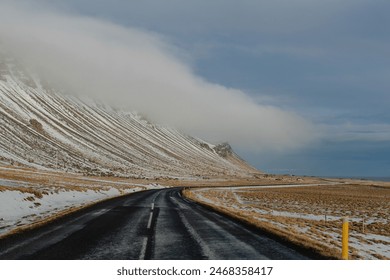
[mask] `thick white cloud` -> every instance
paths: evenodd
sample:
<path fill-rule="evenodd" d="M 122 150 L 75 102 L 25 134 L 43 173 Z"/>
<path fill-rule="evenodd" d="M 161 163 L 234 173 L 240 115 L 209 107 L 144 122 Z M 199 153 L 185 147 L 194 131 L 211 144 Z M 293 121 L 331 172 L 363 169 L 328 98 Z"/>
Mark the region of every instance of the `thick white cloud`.
<path fill-rule="evenodd" d="M 249 150 L 282 150 L 298 148 L 305 145 L 313 139 L 314 133 L 311 124 L 298 115 L 273 106 L 267 106 L 257 103 L 244 92 L 208 82 L 196 76 L 186 64 L 178 58 L 181 51 L 171 45 L 159 35 L 132 28 L 127 28 L 92 18 L 68 15 L 50 11 L 42 7 L 38 9 L 24 8 L 7 5 L 3 3 L 0 7 L 0 39 L 5 47 L 25 63 L 69 93 L 92 96 L 126 109 L 140 111 L 155 121 L 177 127 L 186 132 L 212 142 L 221 141 L 228 141 L 235 146 Z"/>

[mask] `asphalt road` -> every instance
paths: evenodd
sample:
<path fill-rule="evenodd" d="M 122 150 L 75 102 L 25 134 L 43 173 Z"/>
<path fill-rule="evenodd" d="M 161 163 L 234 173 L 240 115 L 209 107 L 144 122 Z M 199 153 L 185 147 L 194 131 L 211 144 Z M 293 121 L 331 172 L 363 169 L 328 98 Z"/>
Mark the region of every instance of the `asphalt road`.
<path fill-rule="evenodd" d="M 274 239 L 261 234 L 256 230 L 207 209 L 182 197 L 179 188 L 174 189 L 152 190 L 138 193 L 103 202 L 46 226 L 11 238 L 0 240 L 0 259 L 39 259 L 43 260 L 58 259 L 118 259 L 122 260 L 127 259 L 241 259 L 309 259 L 310 257 Z"/>

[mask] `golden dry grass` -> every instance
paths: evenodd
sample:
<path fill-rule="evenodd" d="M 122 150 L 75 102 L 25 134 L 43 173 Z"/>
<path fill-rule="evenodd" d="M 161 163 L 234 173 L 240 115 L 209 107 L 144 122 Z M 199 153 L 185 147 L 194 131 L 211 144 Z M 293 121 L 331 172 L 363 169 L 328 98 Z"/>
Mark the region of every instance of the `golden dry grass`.
<path fill-rule="evenodd" d="M 377 185 L 366 183 L 366 185 L 347 184 L 330 186 L 275 188 L 217 189 L 187 189 L 184 193 L 188 198 L 209 206 L 216 210 L 249 223 L 283 238 L 303 247 L 312 249 L 327 257 L 340 258 L 341 230 L 341 219 L 345 216 L 350 217 L 350 237 L 363 244 L 376 243 L 383 246 L 390 245 L 386 240 L 370 240 L 366 238 L 367 234 L 390 237 L 390 225 L 389 221 L 390 205 L 390 188 L 386 186 L 386 183 Z M 364 258 L 357 249 L 351 246 L 350 255 L 352 259 Z M 384 259 L 385 257 L 379 254 L 370 254 L 375 258 Z"/>
<path fill-rule="evenodd" d="M 365 220 L 364 233 L 377 234 L 389 236 L 390 230 L 388 221 L 390 209 L 390 183 L 382 183 L 363 181 L 342 180 L 260 174 L 252 178 L 189 180 L 163 179 L 156 180 L 138 179 L 130 179 L 111 177 L 84 176 L 70 173 L 36 170 L 31 168 L 8 166 L 0 166 L 0 179 L 10 180 L 14 182 L 20 182 L 22 186 L 18 187 L 12 187 L 0 186 L 0 191 L 11 190 L 32 194 L 26 198 L 35 203 L 39 203 L 39 198 L 51 192 L 55 192 L 71 190 L 84 191 L 93 189 L 97 190 L 112 187 L 117 188 L 122 195 L 126 188 L 131 188 L 137 184 L 150 184 L 155 183 L 167 186 L 183 186 L 192 187 L 192 190 L 186 190 L 185 195 L 204 204 L 195 193 L 196 188 L 202 191 L 202 187 L 208 187 L 208 191 L 201 194 L 213 201 L 209 206 L 228 215 L 238 218 L 304 247 L 316 250 L 325 256 L 333 258 L 339 258 L 339 246 L 340 241 L 336 236 L 340 234 L 340 221 L 329 219 L 325 222 L 325 216 L 341 216 L 360 217 L 350 225 L 352 233 L 363 233 L 363 217 Z M 252 188 L 233 192 L 210 188 L 210 187 L 306 184 L 336 182 L 349 182 L 345 185 L 314 187 L 273 188 L 262 189 Z M 84 207 L 83 206 L 60 210 L 50 217 L 36 217 L 32 225 L 19 226 L 13 233 L 33 226 L 37 226 Z M 281 215 L 275 215 L 275 211 L 284 212 L 292 212 L 303 215 L 316 215 L 324 218 L 319 220 L 310 220 L 300 217 L 288 217 Z M 353 236 L 361 242 L 387 244 L 383 241 L 369 241 L 356 234 Z M 351 248 L 351 258 L 361 258 L 356 250 Z M 379 254 L 372 254 L 379 259 L 385 258 Z M 231 206 L 242 204 L 237 208 Z"/>
<path fill-rule="evenodd" d="M 38 209 L 38 215 L 36 211 L 31 211 L 31 214 L 21 218 L 23 222 L 21 220 L 7 221 L 0 217 L 0 227 L 3 231 L 0 238 L 39 226 L 52 221 L 58 218 L 69 214 L 95 203 L 96 201 L 82 203 L 82 202 L 60 208 L 53 206 L 51 211 L 46 209 L 39 212 L 39 208 L 42 204 L 42 198 L 46 195 L 56 194 L 69 191 L 86 192 L 91 190 L 98 192 L 108 190 L 115 188 L 119 191 L 119 195 L 123 195 L 135 187 L 131 181 L 124 181 L 116 178 L 85 177 L 80 175 L 57 172 L 43 171 L 27 168 L 20 168 L 13 166 L 11 167 L 0 167 L 0 179 L 3 180 L 3 185 L 0 185 L 0 193 L 7 191 L 19 192 L 25 194 L 24 201 L 30 202 L 30 209 Z M 138 191 L 146 188 L 145 187 L 137 186 Z M 98 201 L 105 200 L 103 198 Z"/>
<path fill-rule="evenodd" d="M 168 186 L 200 187 L 205 186 L 213 186 L 217 187 L 222 186 L 250 186 L 284 184 L 302 184 L 328 182 L 328 179 L 315 178 L 311 177 L 301 177 L 277 175 L 257 174 L 252 178 L 222 178 L 216 179 L 178 180 L 173 178 L 142 179 L 132 179 L 116 177 L 83 176 L 79 174 L 62 172 L 48 171 L 44 171 L 31 168 L 15 166 L 0 166 L 0 179 L 4 179 L 11 180 L 28 182 L 32 184 L 38 184 L 55 186 L 70 183 L 73 185 L 78 185 L 86 184 L 91 186 L 93 180 L 99 181 L 103 180 L 108 181 L 114 184 L 116 183 L 141 184 L 148 184 L 155 183 Z"/>

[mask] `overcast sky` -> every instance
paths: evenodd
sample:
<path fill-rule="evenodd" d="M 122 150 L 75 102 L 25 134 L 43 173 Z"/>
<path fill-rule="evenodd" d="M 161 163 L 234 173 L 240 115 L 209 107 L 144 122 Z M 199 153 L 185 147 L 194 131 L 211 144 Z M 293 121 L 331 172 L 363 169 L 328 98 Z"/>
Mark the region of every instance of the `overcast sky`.
<path fill-rule="evenodd" d="M 148 110 L 144 104 L 146 99 L 135 94 L 126 97 L 126 102 L 134 101 L 134 106 L 154 117 L 210 141 L 229 141 L 238 153 L 256 167 L 268 172 L 336 176 L 390 176 L 390 16 L 390 2 L 385 0 L 275 0 L 263 1 L 203 0 L 191 1 L 169 0 L 112 0 L 108 1 L 96 0 L 0 1 L 4 3 L 21 2 L 34 28 L 27 28 L 23 21 L 19 26 L 8 17 L 6 23 L 14 26 L 20 36 L 37 32 L 33 40 L 44 40 L 40 31 L 45 30 L 45 35 L 64 42 L 71 38 L 78 41 L 68 46 L 59 46 L 60 52 L 49 51 L 49 55 L 70 55 L 80 49 L 98 44 L 86 60 L 89 64 L 99 55 L 110 53 L 116 49 L 118 63 L 109 63 L 114 71 L 136 71 L 132 85 L 144 79 L 152 82 L 150 87 L 134 86 L 133 90 L 142 93 L 160 88 L 164 93 L 163 97 L 152 93 L 149 97 L 170 111 L 174 108 L 163 102 L 166 97 L 177 100 L 178 114 L 165 114 L 154 105 Z M 101 88 L 109 87 L 115 82 L 120 84 L 118 92 L 129 86 L 124 78 L 110 77 L 111 83 L 95 85 Z M 19 50 L 33 57 L 47 47 L 31 41 L 36 50 Z M 134 59 L 139 68 L 127 65 Z M 87 86 L 81 83 L 75 90 L 80 91 Z M 21 37 L 13 36 L 14 42 L 20 42 Z M 93 75 L 108 75 L 103 70 Z M 3 35 L 10 36 L 9 31 L 3 29 Z M 46 15 L 33 17 L 41 11 Z M 203 110 L 191 109 L 197 106 Z M 65 63 L 54 59 L 55 63 Z M 14 10 L 20 9 L 12 4 Z"/>

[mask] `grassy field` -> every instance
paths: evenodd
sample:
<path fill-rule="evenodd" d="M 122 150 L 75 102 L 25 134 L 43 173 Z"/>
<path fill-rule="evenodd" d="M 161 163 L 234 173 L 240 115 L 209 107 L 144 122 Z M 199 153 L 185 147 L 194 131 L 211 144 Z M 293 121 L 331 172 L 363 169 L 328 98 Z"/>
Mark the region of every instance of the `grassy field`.
<path fill-rule="evenodd" d="M 390 205 L 390 183 L 383 183 L 364 181 L 302 177 L 262 174 L 250 179 L 230 178 L 226 179 L 210 178 L 205 180 L 187 179 L 142 180 L 108 177 L 84 176 L 77 174 L 39 170 L 12 166 L 0 166 L 0 237 L 36 226 L 91 204 L 108 198 L 145 189 L 174 186 L 192 187 L 184 192 L 187 197 L 209 206 L 228 215 L 238 218 L 304 247 L 315 250 L 328 257 L 339 258 L 341 245 L 341 219 L 348 215 L 350 222 L 350 255 L 352 259 L 390 259 L 390 225 L 389 221 Z"/>
<path fill-rule="evenodd" d="M 157 187 L 160 187 L 156 184 L 140 182 L 136 184 L 129 181 L 118 178 L 98 177 L 87 177 L 75 174 L 31 169 L 9 166 L 0 166 L 0 238 L 41 225 L 97 202 L 113 197 Z"/>
<path fill-rule="evenodd" d="M 201 203 L 206 204 L 221 212 L 238 218 L 301 246 L 312 249 L 328 257 L 335 258 L 341 258 L 341 239 L 342 217 L 348 217 L 350 224 L 350 245 L 349 249 L 351 259 L 390 259 L 390 187 L 388 183 L 360 182 L 347 181 L 342 184 L 328 185 L 319 185 L 275 187 L 219 188 L 188 189 L 184 192 L 186 196 Z"/>
<path fill-rule="evenodd" d="M 13 165 L 0 165 L 0 238 L 18 232 L 35 227 L 62 216 L 102 200 L 136 191 L 167 186 L 233 186 L 267 184 L 281 184 L 318 181 L 319 179 L 264 175 L 258 174 L 252 178 L 228 178 L 224 179 L 216 178 L 210 178 L 202 180 L 195 178 L 148 179 L 133 179 L 113 177 L 85 176 L 79 174 L 21 167 Z"/>

